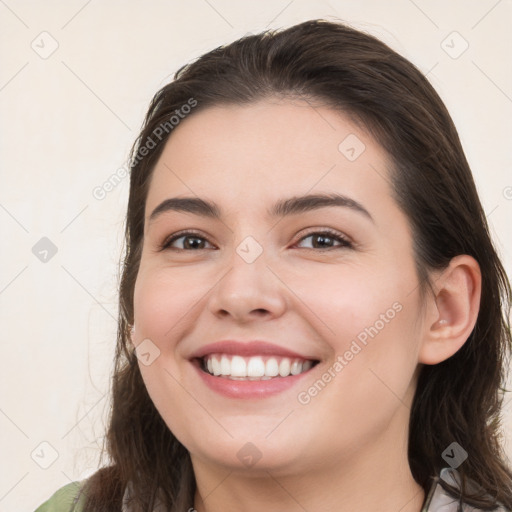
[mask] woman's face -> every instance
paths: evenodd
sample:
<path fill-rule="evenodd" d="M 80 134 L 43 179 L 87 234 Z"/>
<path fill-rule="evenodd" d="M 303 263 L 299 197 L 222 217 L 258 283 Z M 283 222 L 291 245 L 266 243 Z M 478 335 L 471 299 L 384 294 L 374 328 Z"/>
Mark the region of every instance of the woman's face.
<path fill-rule="evenodd" d="M 344 116 L 325 107 L 275 99 L 244 106 L 221 106 L 198 111 L 184 120 L 173 131 L 156 166 L 147 197 L 143 251 L 134 295 L 135 341 L 142 375 L 152 400 L 169 428 L 190 452 L 194 463 L 219 465 L 229 469 L 273 470 L 273 475 L 311 471 L 311 463 L 329 467 L 376 450 L 404 447 L 422 336 L 421 308 L 408 221 L 391 196 L 387 156 L 374 140 Z M 192 199 L 183 209 L 169 203 L 151 218 L 155 209 L 170 198 Z M 345 197 L 335 204 L 326 200 L 295 202 L 306 195 Z M 214 204 L 216 211 L 205 209 L 202 201 Z M 159 249 L 174 234 L 179 235 L 164 249 Z"/>

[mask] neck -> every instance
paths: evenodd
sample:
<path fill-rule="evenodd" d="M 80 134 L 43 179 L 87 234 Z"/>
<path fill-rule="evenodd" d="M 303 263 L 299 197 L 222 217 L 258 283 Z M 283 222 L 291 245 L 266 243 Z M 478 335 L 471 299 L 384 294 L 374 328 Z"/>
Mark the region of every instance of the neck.
<path fill-rule="evenodd" d="M 197 485 L 194 507 L 197 512 L 262 512 L 320 510 L 336 512 L 372 511 L 387 512 L 420 512 L 425 496 L 423 489 L 413 478 L 408 462 L 406 441 L 400 446 L 389 444 L 389 439 L 381 439 L 382 443 L 369 445 L 366 450 L 360 450 L 344 457 L 325 463 L 318 469 L 311 469 L 313 465 L 304 464 L 302 473 L 295 471 L 286 472 L 262 469 L 256 475 L 253 470 L 250 474 L 237 470 L 222 469 L 192 459 Z"/>

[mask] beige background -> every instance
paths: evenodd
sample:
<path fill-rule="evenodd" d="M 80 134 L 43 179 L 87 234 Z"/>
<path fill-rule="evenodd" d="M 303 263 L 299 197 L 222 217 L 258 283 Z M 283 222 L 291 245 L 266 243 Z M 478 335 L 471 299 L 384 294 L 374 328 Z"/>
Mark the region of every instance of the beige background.
<path fill-rule="evenodd" d="M 151 97 L 181 65 L 215 47 L 254 31 L 288 26 L 311 18 L 336 16 L 381 38 L 424 71 L 445 101 L 458 128 L 495 238 L 508 272 L 512 276 L 512 238 L 510 234 L 512 187 L 510 142 L 512 138 L 512 69 L 510 65 L 512 6 L 511 0 L 447 1 L 406 0 L 320 1 L 282 0 L 247 2 L 230 0 L 154 1 L 0 1 L 0 48 L 1 158 L 0 219 L 1 233 L 0 308 L 2 331 L 0 423 L 0 511 L 32 511 L 59 487 L 96 471 L 108 405 L 109 376 L 115 339 L 117 306 L 117 266 L 121 248 L 123 219 L 129 182 L 126 178 L 100 201 L 91 193 L 126 165 L 127 156 Z M 49 238 L 59 251 L 44 264 L 31 251 L 43 237 Z M 507 455 L 512 458 L 512 400 L 508 397 L 504 420 Z"/>

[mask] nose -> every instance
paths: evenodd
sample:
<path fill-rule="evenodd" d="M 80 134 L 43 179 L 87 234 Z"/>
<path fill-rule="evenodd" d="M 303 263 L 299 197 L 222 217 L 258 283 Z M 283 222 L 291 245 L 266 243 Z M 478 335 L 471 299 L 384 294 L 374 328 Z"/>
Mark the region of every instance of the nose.
<path fill-rule="evenodd" d="M 226 318 L 231 317 L 235 322 L 246 323 L 258 319 L 272 319 L 281 316 L 287 308 L 286 295 L 286 287 L 280 279 L 276 276 L 275 272 L 268 267 L 264 251 L 255 261 L 248 263 L 238 253 L 234 252 L 229 269 L 224 272 L 222 276 L 209 295 L 208 307 L 212 314 L 220 318 Z"/>

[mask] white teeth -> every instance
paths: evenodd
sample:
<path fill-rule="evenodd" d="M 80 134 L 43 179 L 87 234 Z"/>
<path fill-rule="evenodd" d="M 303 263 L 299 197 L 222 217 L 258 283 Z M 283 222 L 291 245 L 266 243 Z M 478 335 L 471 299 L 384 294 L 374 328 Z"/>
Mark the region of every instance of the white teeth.
<path fill-rule="evenodd" d="M 222 375 L 221 374 L 221 366 L 219 360 L 216 358 L 208 358 L 208 361 L 211 361 L 212 369 L 212 371 L 211 372 L 209 367 L 208 365 L 208 370 L 216 376 Z"/>
<path fill-rule="evenodd" d="M 225 375 L 226 376 L 231 375 L 231 364 L 229 359 L 227 356 L 223 355 L 220 362 L 221 368 L 221 375 Z"/>
<path fill-rule="evenodd" d="M 291 369 L 290 370 L 292 375 L 296 375 L 301 373 L 302 371 L 302 363 L 298 361 L 294 361 L 291 365 Z"/>
<path fill-rule="evenodd" d="M 231 377 L 247 377 L 247 368 L 245 360 L 240 356 L 234 356 L 231 361 Z"/>
<path fill-rule="evenodd" d="M 203 367 L 207 372 L 215 376 L 221 376 L 228 377 L 235 380 L 267 380 L 276 377 L 287 377 L 291 375 L 297 375 L 309 370 L 313 365 L 313 361 L 308 360 L 306 361 L 284 357 L 270 357 L 265 361 L 265 356 L 244 357 L 237 355 L 230 356 L 225 354 L 217 354 L 205 356 Z"/>
<path fill-rule="evenodd" d="M 247 365 L 247 376 L 255 378 L 264 376 L 265 372 L 266 366 L 261 357 L 251 357 Z"/>
<path fill-rule="evenodd" d="M 290 365 L 291 367 L 290 360 L 287 358 L 283 358 L 285 359 L 282 359 L 280 364 L 279 367 L 279 373 L 281 377 L 285 377 L 289 375 L 290 373 Z"/>
<path fill-rule="evenodd" d="M 279 373 L 279 366 L 276 359 L 275 358 L 271 358 L 266 362 L 265 369 L 265 375 L 270 377 L 274 377 L 278 375 Z"/>

